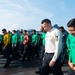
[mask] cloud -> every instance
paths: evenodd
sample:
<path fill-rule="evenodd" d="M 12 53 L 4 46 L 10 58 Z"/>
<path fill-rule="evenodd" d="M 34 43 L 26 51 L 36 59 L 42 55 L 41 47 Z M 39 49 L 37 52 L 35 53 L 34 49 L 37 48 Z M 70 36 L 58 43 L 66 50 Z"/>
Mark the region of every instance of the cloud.
<path fill-rule="evenodd" d="M 37 16 L 37 14 L 43 15 L 46 16 L 53 17 L 53 13 L 49 12 L 47 12 L 39 8 L 36 8 L 36 6 L 33 6 L 28 0 L 24 0 L 26 5 L 26 9 L 27 7 L 26 11 L 30 11 L 32 14 Z"/>
<path fill-rule="evenodd" d="M 17 4 L 13 4 L 12 3 L 8 4 L 1 4 L 0 6 L 3 7 L 7 7 L 12 8 L 10 7 L 16 8 L 21 10 L 25 10 L 24 9 L 21 5 Z"/>
<path fill-rule="evenodd" d="M 10 30 L 14 30 L 12 29 L 16 30 L 20 27 L 16 24 L 12 24 L 14 25 L 11 25 Z"/>
<path fill-rule="evenodd" d="M 3 4 L 0 5 L 0 14 L 1 12 L 0 17 L 0 25 L 3 25 L 4 25 L 5 28 L 13 30 L 11 29 L 23 29 L 21 28 L 25 29 L 29 29 L 33 28 L 38 29 L 40 25 L 40 21 L 44 18 L 50 18 L 54 16 L 54 14 L 53 13 L 42 10 L 41 9 L 36 7 L 37 6 L 33 6 L 28 0 L 21 0 L 22 1 L 18 2 L 20 0 L 17 0 L 17 2 L 14 1 L 16 0 L 3 0 Z M 1 26 L 0 30 L 1 29 L 4 27 L 2 26 Z"/>
<path fill-rule="evenodd" d="M 0 3 L 9 3 L 10 0 L 0 0 Z"/>

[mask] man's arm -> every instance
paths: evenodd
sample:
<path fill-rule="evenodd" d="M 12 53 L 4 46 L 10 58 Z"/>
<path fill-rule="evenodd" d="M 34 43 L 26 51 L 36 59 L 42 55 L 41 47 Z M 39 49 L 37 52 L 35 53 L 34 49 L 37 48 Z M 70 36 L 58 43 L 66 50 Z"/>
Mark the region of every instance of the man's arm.
<path fill-rule="evenodd" d="M 58 31 L 55 36 L 55 45 L 56 47 L 54 55 L 52 59 L 49 64 L 49 66 L 54 66 L 56 61 L 59 57 L 61 53 L 62 49 L 62 35 L 60 31 Z"/>

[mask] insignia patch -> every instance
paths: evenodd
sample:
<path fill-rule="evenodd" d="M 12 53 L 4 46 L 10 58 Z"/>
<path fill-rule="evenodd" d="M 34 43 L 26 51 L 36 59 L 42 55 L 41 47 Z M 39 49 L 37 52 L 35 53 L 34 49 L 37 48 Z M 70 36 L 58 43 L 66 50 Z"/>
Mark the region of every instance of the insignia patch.
<path fill-rule="evenodd" d="M 58 41 L 58 37 L 60 36 L 54 36 L 56 37 L 56 41 Z"/>

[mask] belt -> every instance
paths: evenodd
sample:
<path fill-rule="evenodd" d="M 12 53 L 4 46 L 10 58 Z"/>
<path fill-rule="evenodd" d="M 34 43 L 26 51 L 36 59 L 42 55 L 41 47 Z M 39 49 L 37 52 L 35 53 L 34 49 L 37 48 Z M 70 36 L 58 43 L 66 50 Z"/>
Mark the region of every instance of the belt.
<path fill-rule="evenodd" d="M 55 54 L 53 53 L 47 53 L 46 51 L 47 56 L 49 54 Z"/>

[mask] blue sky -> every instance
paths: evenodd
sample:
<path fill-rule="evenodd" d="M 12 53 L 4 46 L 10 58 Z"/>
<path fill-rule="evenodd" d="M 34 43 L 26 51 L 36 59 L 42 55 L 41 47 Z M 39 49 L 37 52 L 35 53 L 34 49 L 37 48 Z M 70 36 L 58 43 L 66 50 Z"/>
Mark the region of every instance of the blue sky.
<path fill-rule="evenodd" d="M 65 28 L 66 29 L 67 29 L 66 25 L 69 20 L 75 17 L 75 8 L 74 10 L 75 4 L 75 0 L 0 0 L 0 33 L 2 29 L 5 28 L 8 30 L 19 29 L 34 29 L 39 30 L 39 28 L 41 24 L 41 20 L 45 18 L 47 18 L 51 20 L 52 21 L 52 25 L 57 24 L 60 26 L 64 26 Z"/>

